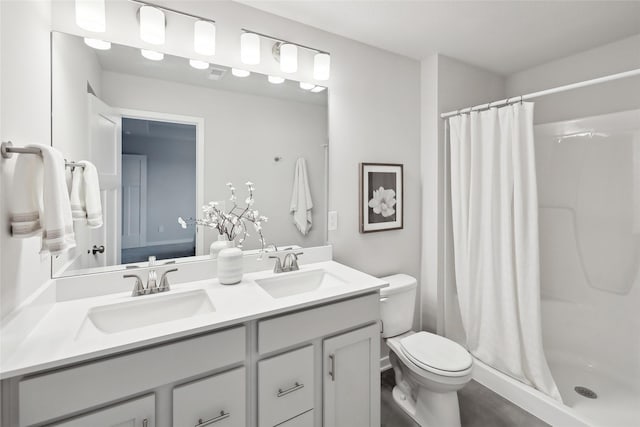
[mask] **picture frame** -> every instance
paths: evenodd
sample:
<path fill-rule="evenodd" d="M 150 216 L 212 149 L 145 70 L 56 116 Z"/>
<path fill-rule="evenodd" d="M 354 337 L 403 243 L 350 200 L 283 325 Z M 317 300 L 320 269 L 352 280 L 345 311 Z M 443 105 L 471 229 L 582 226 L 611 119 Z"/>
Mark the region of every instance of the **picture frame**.
<path fill-rule="evenodd" d="M 393 230 L 403 229 L 403 218 L 404 214 L 403 203 L 404 191 L 403 164 L 377 163 L 360 163 L 359 186 L 359 217 L 360 233 L 366 233 Z"/>

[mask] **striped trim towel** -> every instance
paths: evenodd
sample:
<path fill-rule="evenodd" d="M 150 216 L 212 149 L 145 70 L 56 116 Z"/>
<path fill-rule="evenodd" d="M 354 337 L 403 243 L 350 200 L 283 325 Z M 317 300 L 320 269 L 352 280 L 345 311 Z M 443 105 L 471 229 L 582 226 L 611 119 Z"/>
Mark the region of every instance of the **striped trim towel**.
<path fill-rule="evenodd" d="M 83 166 L 74 170 L 72 176 L 72 187 L 70 197 L 73 221 L 86 221 L 89 228 L 98 228 L 103 225 L 103 221 L 100 194 L 100 189 L 98 175 L 96 167 L 89 161 L 84 160 L 77 163 Z"/>
<path fill-rule="evenodd" d="M 15 168 L 11 199 L 11 227 L 13 236 L 23 238 L 41 234 L 43 239 L 42 246 L 43 252 L 49 252 L 53 255 L 58 255 L 76 246 L 73 230 L 71 209 L 65 175 L 65 162 L 60 152 L 49 146 L 33 144 L 27 146 L 41 150 L 42 157 L 33 155 L 24 154 L 19 156 Z"/>

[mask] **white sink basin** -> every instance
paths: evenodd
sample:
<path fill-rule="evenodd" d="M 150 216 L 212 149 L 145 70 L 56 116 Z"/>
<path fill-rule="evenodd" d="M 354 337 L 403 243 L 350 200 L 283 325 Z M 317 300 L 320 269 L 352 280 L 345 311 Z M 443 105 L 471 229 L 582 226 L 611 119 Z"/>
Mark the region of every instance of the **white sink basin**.
<path fill-rule="evenodd" d="M 255 282 L 271 296 L 275 298 L 280 298 L 342 285 L 347 284 L 343 280 L 324 270 L 311 270 L 302 272 L 280 273 L 273 277 L 255 280 Z"/>
<path fill-rule="evenodd" d="M 136 297 L 132 300 L 126 302 L 94 307 L 89 310 L 87 317 L 97 329 L 104 333 L 113 333 L 186 318 L 202 314 L 214 312 L 215 308 L 204 290 L 197 290 L 185 292 L 160 294 Z"/>

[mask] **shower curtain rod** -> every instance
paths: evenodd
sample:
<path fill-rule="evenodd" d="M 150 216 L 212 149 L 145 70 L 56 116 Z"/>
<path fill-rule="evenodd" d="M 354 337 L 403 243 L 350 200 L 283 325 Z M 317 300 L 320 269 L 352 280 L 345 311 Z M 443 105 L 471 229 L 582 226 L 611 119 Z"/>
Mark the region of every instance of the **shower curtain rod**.
<path fill-rule="evenodd" d="M 492 102 L 445 113 L 441 113 L 440 117 L 444 119 L 461 114 L 473 111 L 484 110 L 494 107 L 498 107 L 523 101 L 548 95 L 589 86 L 624 78 L 640 75 L 640 68 L 628 71 L 619 73 L 593 79 L 540 91 L 531 93 L 525 95 L 508 98 Z"/>

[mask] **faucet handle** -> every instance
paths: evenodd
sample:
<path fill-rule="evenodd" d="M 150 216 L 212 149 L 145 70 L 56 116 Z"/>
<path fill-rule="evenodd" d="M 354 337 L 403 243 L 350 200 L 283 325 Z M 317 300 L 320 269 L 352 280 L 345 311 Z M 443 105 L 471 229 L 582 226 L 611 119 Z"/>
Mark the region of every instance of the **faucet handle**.
<path fill-rule="evenodd" d="M 162 292 L 169 291 L 170 287 L 167 276 L 170 273 L 178 271 L 177 267 L 166 271 L 162 274 L 159 287 L 157 292 Z"/>
<path fill-rule="evenodd" d="M 275 273 L 282 273 L 283 271 L 282 264 L 280 259 L 279 256 L 275 255 L 275 256 L 272 255 L 267 258 L 271 259 L 275 259 L 276 260 L 273 271 Z"/>
<path fill-rule="evenodd" d="M 154 293 L 158 292 L 157 279 L 157 274 L 155 270 L 153 269 L 154 270 L 149 270 L 148 274 L 147 289 L 147 293 L 151 294 Z"/>
<path fill-rule="evenodd" d="M 123 278 L 135 278 L 136 280 L 131 296 L 133 297 L 143 295 L 146 293 L 142 280 L 138 275 L 132 274 L 126 274 L 128 275 L 123 275 Z"/>

